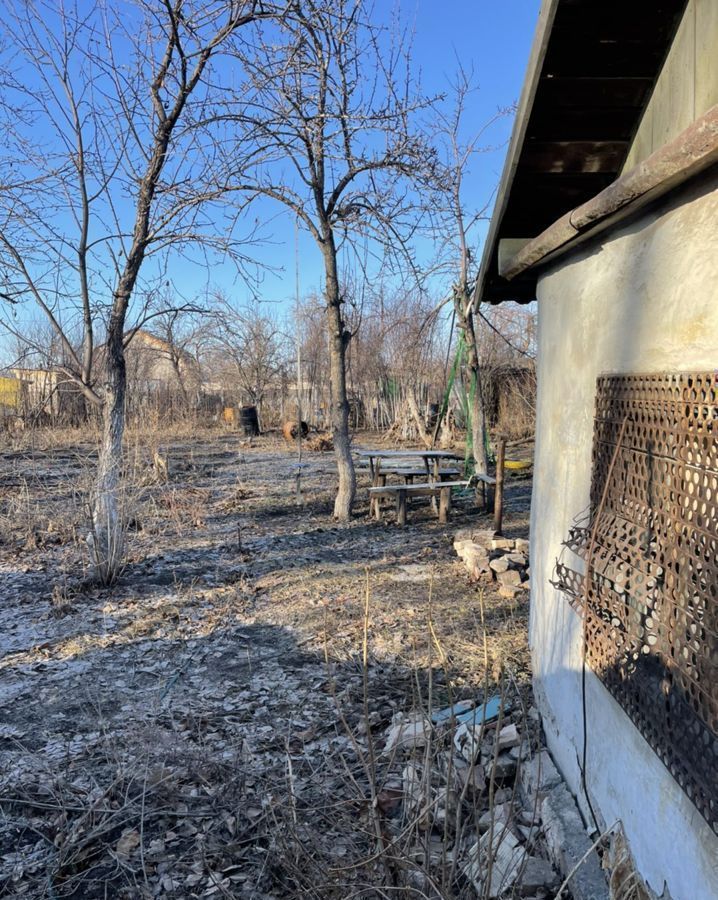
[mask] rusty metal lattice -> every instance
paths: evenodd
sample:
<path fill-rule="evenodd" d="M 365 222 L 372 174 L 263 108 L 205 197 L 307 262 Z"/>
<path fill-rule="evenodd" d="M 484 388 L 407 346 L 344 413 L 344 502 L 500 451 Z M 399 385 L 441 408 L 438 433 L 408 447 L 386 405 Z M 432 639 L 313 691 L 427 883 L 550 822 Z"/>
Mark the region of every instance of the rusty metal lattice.
<path fill-rule="evenodd" d="M 557 562 L 555 583 L 584 617 L 586 661 L 618 701 L 714 831 L 718 833 L 718 379 L 717 373 L 610 376 L 599 378 L 597 387 L 590 511 L 587 525 L 573 528 L 564 544 L 574 557 L 573 565 Z"/>

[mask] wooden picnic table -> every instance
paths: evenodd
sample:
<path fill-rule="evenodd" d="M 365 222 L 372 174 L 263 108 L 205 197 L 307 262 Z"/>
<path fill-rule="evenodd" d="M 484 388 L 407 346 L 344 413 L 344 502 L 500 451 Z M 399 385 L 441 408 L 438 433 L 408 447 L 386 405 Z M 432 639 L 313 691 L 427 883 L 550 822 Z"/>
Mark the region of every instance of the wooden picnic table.
<path fill-rule="evenodd" d="M 458 460 L 464 460 L 463 456 L 452 451 L 425 449 L 417 449 L 391 450 L 356 450 L 357 456 L 368 461 L 372 480 L 372 487 L 379 487 L 386 484 L 386 475 L 391 473 L 392 469 L 386 469 L 382 473 L 382 461 L 407 461 L 420 459 L 425 469 L 429 483 L 441 481 L 441 461 Z M 377 519 L 380 515 L 379 510 L 379 497 L 372 497 L 370 503 L 370 514 L 374 513 Z M 432 505 L 435 505 L 435 500 L 432 496 Z"/>
<path fill-rule="evenodd" d="M 409 461 L 413 459 L 420 459 L 424 466 L 429 480 L 438 480 L 442 461 L 455 460 L 463 460 L 464 456 L 451 451 L 419 449 L 409 450 L 360 450 L 356 451 L 359 458 L 368 460 L 373 486 L 378 486 L 379 482 L 378 478 L 382 468 L 382 461 Z"/>

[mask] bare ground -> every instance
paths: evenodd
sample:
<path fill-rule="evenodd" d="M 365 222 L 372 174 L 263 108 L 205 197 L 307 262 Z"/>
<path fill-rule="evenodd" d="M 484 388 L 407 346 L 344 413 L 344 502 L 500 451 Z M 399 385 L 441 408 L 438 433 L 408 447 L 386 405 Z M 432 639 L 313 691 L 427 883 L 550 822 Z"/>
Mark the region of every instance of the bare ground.
<path fill-rule="evenodd" d="M 498 779 L 468 795 L 452 799 L 451 734 L 436 729 L 427 745 L 383 754 L 387 732 L 403 711 L 430 710 L 467 697 L 475 702 L 498 688 L 510 701 L 527 740 L 530 730 L 524 703 L 529 679 L 526 640 L 527 603 L 504 600 L 471 584 L 451 545 L 457 527 L 484 524 L 470 497 L 458 502 L 451 525 L 441 527 L 425 503 L 412 508 L 407 529 L 368 520 L 364 475 L 356 518 L 344 529 L 330 519 L 335 478 L 332 454 L 307 454 L 300 503 L 296 499 L 292 453 L 271 436 L 242 448 L 236 435 L 211 432 L 164 442 L 171 477 L 163 484 L 153 478 L 150 442 L 136 437 L 128 445 L 129 564 L 118 586 L 101 590 L 87 581 L 86 500 L 93 460 L 92 444 L 55 440 L 4 452 L 0 472 L 0 794 L 0 895 L 23 897 L 444 897 L 477 896 L 461 862 L 477 824 L 471 818 L 514 790 Z M 527 536 L 530 482 L 510 481 L 506 520 L 509 535 Z M 428 799 L 424 810 L 405 774 L 418 753 L 426 771 Z"/>

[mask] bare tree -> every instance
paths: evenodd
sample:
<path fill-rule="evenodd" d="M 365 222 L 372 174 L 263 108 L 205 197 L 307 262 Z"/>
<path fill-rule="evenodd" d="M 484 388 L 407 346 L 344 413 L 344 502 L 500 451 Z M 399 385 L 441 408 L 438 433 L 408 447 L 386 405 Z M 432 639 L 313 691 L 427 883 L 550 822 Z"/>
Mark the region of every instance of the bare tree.
<path fill-rule="evenodd" d="M 258 300 L 253 300 L 242 306 L 236 306 L 220 292 L 212 321 L 212 332 L 210 340 L 210 354 L 215 360 L 215 371 L 229 373 L 229 377 L 240 390 L 249 403 L 258 407 L 261 415 L 266 393 L 278 375 L 285 360 L 285 338 L 279 322 Z"/>
<path fill-rule="evenodd" d="M 488 148 L 481 144 L 488 129 L 510 111 L 501 109 L 480 129 L 466 139 L 463 134 L 467 101 L 472 91 L 470 76 L 460 67 L 452 93 L 453 106 L 448 112 L 437 110 L 438 124 L 436 138 L 441 163 L 437 168 L 435 209 L 438 213 L 434 220 L 439 243 L 443 245 L 446 265 L 452 274 L 451 297 L 457 325 L 463 338 L 466 356 L 466 363 L 463 372 L 469 412 L 473 458 L 476 473 L 486 474 L 488 467 L 486 444 L 487 428 L 482 389 L 482 370 L 480 354 L 480 337 L 477 333 L 480 322 L 472 297 L 480 260 L 478 224 L 487 217 L 489 201 L 477 209 L 468 206 L 464 193 L 464 178 L 474 157 Z"/>
<path fill-rule="evenodd" d="M 302 408 L 306 417 L 325 427 L 326 423 L 324 417 L 325 403 L 329 396 L 328 385 L 329 381 L 328 360 L 326 345 L 325 304 L 323 298 L 311 293 L 300 301 L 299 312 L 292 326 L 299 331 L 300 352 L 302 363 L 302 376 L 303 384 L 300 388 Z"/>
<path fill-rule="evenodd" d="M 415 290 L 393 289 L 380 283 L 367 289 L 362 315 L 362 325 L 349 349 L 350 372 L 354 389 L 358 391 L 367 406 L 371 421 L 391 427 L 399 437 L 417 439 L 431 447 L 432 437 L 427 426 L 430 402 L 439 399 L 443 355 L 440 348 L 442 331 L 438 317 L 432 314 L 434 304 L 426 294 Z"/>
<path fill-rule="evenodd" d="M 121 454 L 125 410 L 127 321 L 135 305 L 142 271 L 145 282 L 163 283 L 168 254 L 184 254 L 195 246 L 244 258 L 241 244 L 230 227 L 217 234 L 209 208 L 224 197 L 217 185 L 210 125 L 224 68 L 213 63 L 247 26 L 273 14 L 272 3 L 253 0 L 138 0 L 112 6 L 20 1 L 6 8 L 0 31 L 0 46 L 5 49 L 1 113 L 7 125 L 0 147 L 0 296 L 13 311 L 2 319 L 7 331 L 24 338 L 23 314 L 16 311 L 25 301 L 42 310 L 63 347 L 63 372 L 101 412 L 102 436 L 92 514 L 92 542 L 98 578 L 109 583 L 117 576 L 123 557 L 123 532 L 119 502 Z M 97 341 L 104 331 L 101 372 L 95 364 Z M 76 326 L 82 332 L 78 343 L 70 338 Z"/>
<path fill-rule="evenodd" d="M 322 256 L 324 271 L 324 300 L 329 350 L 331 399 L 330 414 L 339 480 L 333 515 L 340 521 L 349 520 L 356 487 L 350 444 L 347 392 L 346 353 L 352 334 L 347 325 L 340 267 L 342 246 L 355 249 L 357 237 L 380 239 L 383 249 L 395 249 L 403 243 L 407 196 L 399 186 L 422 169 L 423 146 L 411 132 L 410 116 L 422 103 L 413 98 L 403 48 L 371 22 L 369 6 L 362 0 L 290 0 L 289 11 L 280 26 L 263 36 L 258 33 L 244 48 L 240 58 L 252 84 L 242 96 L 240 112 L 227 111 L 243 134 L 253 134 L 259 146 L 252 167 L 240 166 L 229 156 L 226 178 L 240 190 L 268 197 L 286 206 L 313 238 Z"/>
<path fill-rule="evenodd" d="M 77 388 L 62 372 L 62 367 L 67 363 L 66 353 L 56 333 L 47 320 L 39 315 L 32 320 L 27 329 L 28 338 L 23 340 L 15 338 L 7 346 L 10 375 L 19 378 L 23 385 L 20 395 L 22 402 L 18 410 L 25 422 L 32 425 L 61 423 L 76 425 L 87 420 L 87 410 L 84 397 Z"/>
<path fill-rule="evenodd" d="M 181 393 L 186 411 L 190 404 L 190 387 L 196 387 L 197 375 L 199 367 L 191 367 L 186 363 L 191 357 L 186 347 L 194 340 L 195 328 L 186 319 L 181 310 L 175 308 L 167 311 L 158 319 L 157 330 L 162 340 L 161 353 L 168 362 L 174 374 L 177 385 Z"/>

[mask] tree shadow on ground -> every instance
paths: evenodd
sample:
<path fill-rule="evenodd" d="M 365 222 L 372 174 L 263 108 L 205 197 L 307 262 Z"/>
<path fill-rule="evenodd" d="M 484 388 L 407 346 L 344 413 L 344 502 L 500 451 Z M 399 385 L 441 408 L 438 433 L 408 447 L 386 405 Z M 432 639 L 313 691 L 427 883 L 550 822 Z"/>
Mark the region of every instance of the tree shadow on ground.
<path fill-rule="evenodd" d="M 396 711 L 444 706 L 467 693 L 450 688 L 455 674 L 436 665 L 428 669 L 385 664 L 370 658 L 365 669 L 360 653 L 341 662 L 304 649 L 286 627 L 219 624 L 210 634 L 183 639 L 136 638 L 125 645 L 84 649 L 82 671 L 60 662 L 52 678 L 50 663 L 16 706 L 1 743 L 4 817 L 0 826 L 0 857 L 19 861 L 2 872 L 5 888 L 26 897 L 126 898 L 158 895 L 201 896 L 218 883 L 232 897 L 345 897 L 348 890 L 373 890 L 389 884 L 385 863 L 377 855 L 377 822 L 394 845 L 387 857 L 395 861 L 411 846 L 422 847 L 425 831 L 413 825 L 407 831 L 396 793 L 386 793 L 386 784 L 401 784 L 407 753 L 381 753 Z M 438 864 L 412 861 L 408 870 L 421 874 Z M 460 873 L 451 896 L 459 896 L 466 886 Z M 371 800 L 385 790 L 382 808 Z"/>

